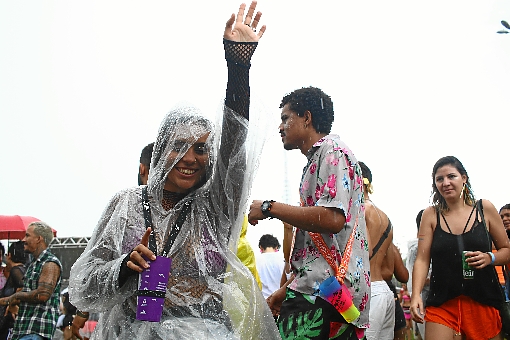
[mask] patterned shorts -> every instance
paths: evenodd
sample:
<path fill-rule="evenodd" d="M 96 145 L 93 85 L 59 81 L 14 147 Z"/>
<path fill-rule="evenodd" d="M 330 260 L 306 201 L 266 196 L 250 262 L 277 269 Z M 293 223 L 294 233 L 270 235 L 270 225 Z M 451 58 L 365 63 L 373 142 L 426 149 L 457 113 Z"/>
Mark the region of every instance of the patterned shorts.
<path fill-rule="evenodd" d="M 345 320 L 331 304 L 321 298 L 297 292 L 287 288 L 286 297 L 281 307 L 279 317 L 277 323 L 282 340 L 306 339 L 315 340 L 327 340 L 331 339 L 340 340 L 356 340 L 365 339 L 364 334 L 364 330 L 356 328 L 355 326 L 346 322 Z"/>

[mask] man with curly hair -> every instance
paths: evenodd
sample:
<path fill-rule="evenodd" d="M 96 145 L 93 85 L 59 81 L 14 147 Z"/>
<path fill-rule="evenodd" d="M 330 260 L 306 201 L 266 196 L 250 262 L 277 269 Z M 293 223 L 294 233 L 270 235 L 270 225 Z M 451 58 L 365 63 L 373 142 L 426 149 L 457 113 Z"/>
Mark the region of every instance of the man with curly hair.
<path fill-rule="evenodd" d="M 284 97 L 281 103 L 281 122 L 279 129 L 284 148 L 288 150 L 299 149 L 307 158 L 307 164 L 304 169 L 300 186 L 301 206 L 293 206 L 271 200 L 254 200 L 250 207 L 249 219 L 252 224 L 267 217 L 276 218 L 295 227 L 290 260 L 293 274 L 284 286 L 268 297 L 267 301 L 274 315 L 279 315 L 278 325 L 282 339 L 362 339 L 368 324 L 370 289 L 368 245 L 364 212 L 363 190 L 361 170 L 355 157 L 346 144 L 341 141 L 339 136 L 330 133 L 334 115 L 332 99 L 319 88 L 305 87 L 294 91 Z M 337 302 L 336 298 L 347 298 L 346 305 L 352 307 L 345 311 Z M 334 290 L 326 291 L 327 284 L 338 286 Z"/>

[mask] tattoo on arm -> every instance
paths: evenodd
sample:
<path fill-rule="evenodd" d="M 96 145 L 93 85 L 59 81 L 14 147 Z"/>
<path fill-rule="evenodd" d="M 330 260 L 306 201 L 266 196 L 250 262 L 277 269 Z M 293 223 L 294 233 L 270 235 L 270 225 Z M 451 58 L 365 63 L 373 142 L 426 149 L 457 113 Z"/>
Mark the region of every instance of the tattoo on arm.
<path fill-rule="evenodd" d="M 44 265 L 39 279 L 37 288 L 29 292 L 20 292 L 16 293 L 16 296 L 19 300 L 31 303 L 44 303 L 50 298 L 54 291 L 60 276 L 60 268 L 55 262 L 49 262 Z"/>

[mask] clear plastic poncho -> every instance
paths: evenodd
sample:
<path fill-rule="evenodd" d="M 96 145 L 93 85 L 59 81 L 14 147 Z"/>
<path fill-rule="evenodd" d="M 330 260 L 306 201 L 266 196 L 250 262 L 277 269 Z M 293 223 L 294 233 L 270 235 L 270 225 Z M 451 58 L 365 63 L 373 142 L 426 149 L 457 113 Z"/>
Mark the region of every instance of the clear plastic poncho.
<path fill-rule="evenodd" d="M 261 150 L 263 139 L 256 135 L 260 130 L 249 128 L 255 134 L 248 136 L 248 121 L 224 105 L 220 122 L 214 125 L 206 119 L 194 107 L 179 107 L 167 114 L 160 127 L 153 154 L 148 184 L 148 191 L 158 250 L 161 250 L 184 204 L 191 203 L 191 209 L 170 251 L 172 266 L 165 297 L 163 314 L 160 323 L 135 320 L 138 275 L 131 276 L 123 286 L 119 287 L 118 277 L 122 261 L 140 241 L 146 229 L 142 209 L 142 186 L 126 189 L 116 194 L 106 208 L 85 251 L 72 267 L 69 289 L 72 303 L 80 310 L 103 313 L 90 339 L 280 339 L 274 320 L 253 276 L 235 255 L 251 184 Z M 170 210 L 165 210 L 161 204 L 164 185 L 169 172 L 194 142 L 209 131 L 205 149 L 209 155 L 204 180 Z M 187 141 L 176 145 L 175 140 Z"/>

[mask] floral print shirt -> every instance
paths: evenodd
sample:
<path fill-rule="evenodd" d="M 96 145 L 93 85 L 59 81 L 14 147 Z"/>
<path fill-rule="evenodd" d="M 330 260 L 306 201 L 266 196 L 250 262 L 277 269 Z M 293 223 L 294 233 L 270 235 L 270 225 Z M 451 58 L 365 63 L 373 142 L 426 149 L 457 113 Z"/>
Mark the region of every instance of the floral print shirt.
<path fill-rule="evenodd" d="M 304 168 L 300 186 L 301 206 L 319 206 L 336 208 L 346 216 L 346 222 L 341 231 L 336 234 L 322 234 L 326 244 L 334 254 L 339 265 L 347 242 L 357 220 L 358 224 L 355 232 L 350 259 L 346 276 L 344 282 L 353 297 L 353 302 L 360 312 L 359 318 L 352 322 L 358 328 L 368 328 L 370 284 L 369 252 L 364 211 L 363 188 L 363 181 L 361 171 L 356 159 L 346 144 L 341 141 L 338 135 L 331 134 L 317 141 L 308 152 L 308 163 Z M 297 229 L 291 259 L 292 268 L 295 274 L 295 278 L 289 286 L 290 289 L 309 295 L 319 296 L 319 285 L 327 278 L 334 275 L 334 271 L 320 253 L 307 231 Z"/>

